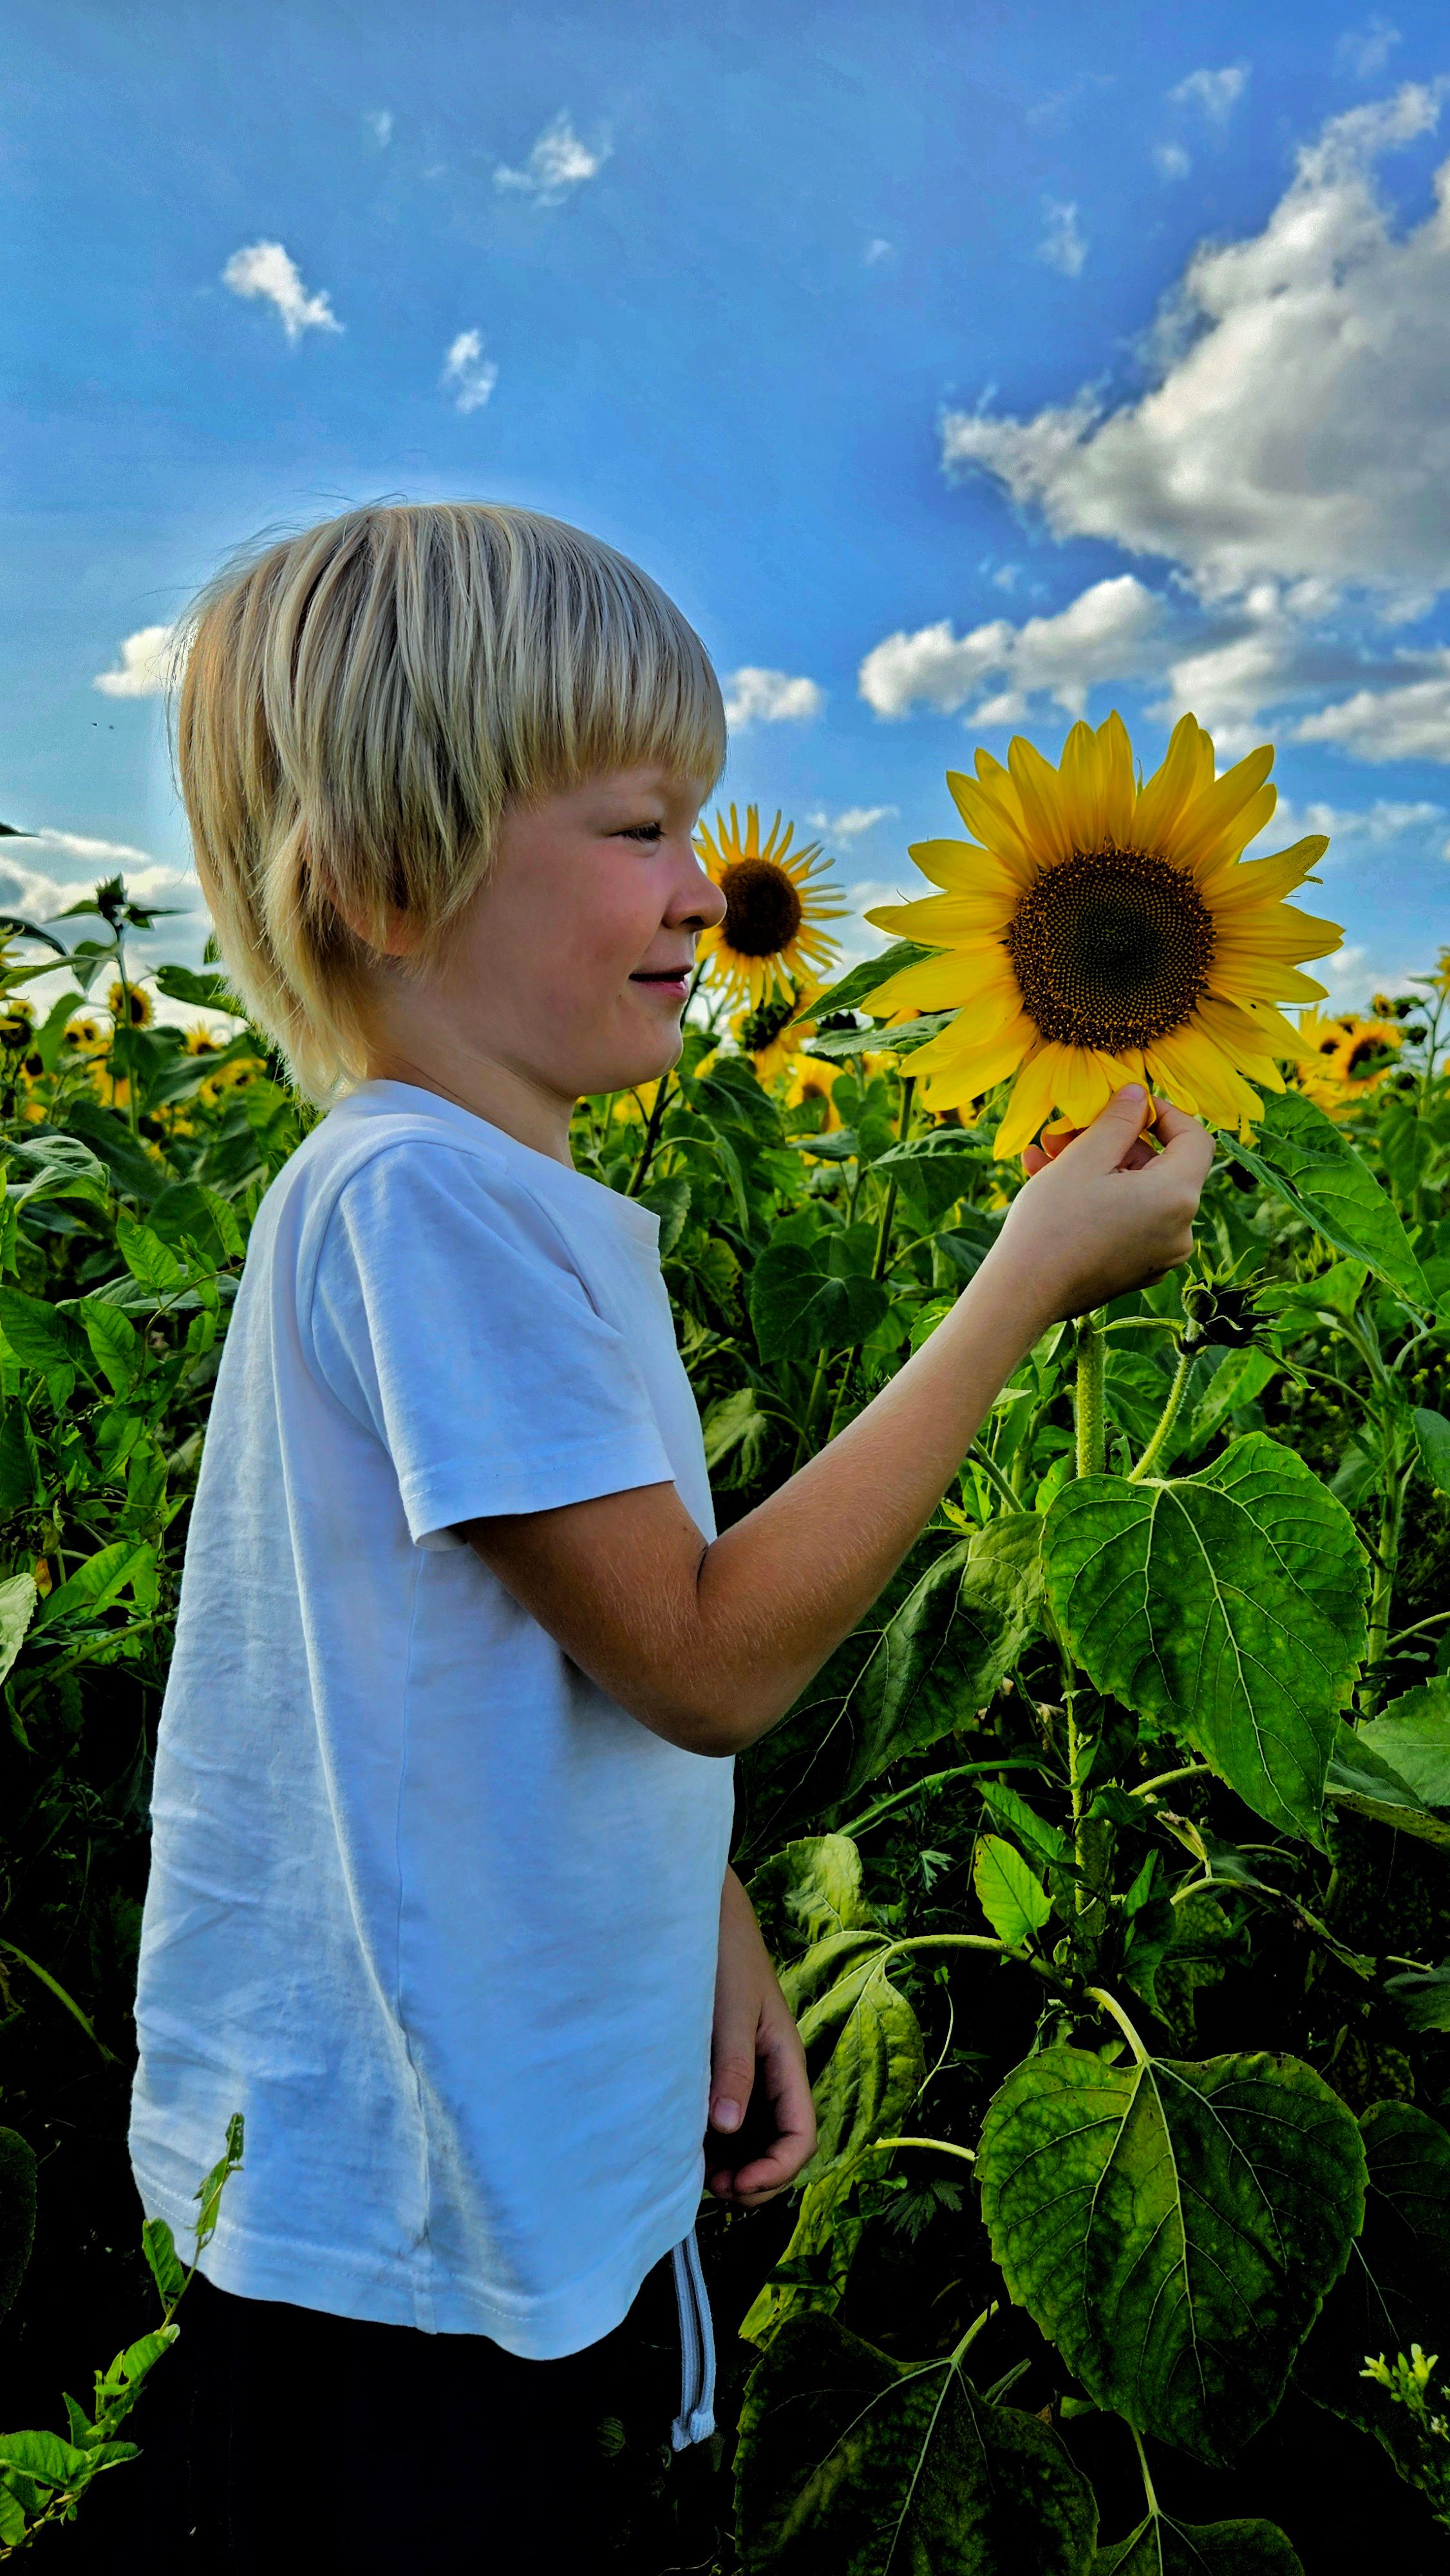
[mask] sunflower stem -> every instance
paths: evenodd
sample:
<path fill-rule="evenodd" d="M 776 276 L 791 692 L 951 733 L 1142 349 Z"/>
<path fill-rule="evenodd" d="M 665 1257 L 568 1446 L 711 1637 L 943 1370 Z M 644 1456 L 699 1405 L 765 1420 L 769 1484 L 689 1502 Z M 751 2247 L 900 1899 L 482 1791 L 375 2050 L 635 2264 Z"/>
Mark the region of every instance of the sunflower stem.
<path fill-rule="evenodd" d="M 1076 1336 L 1077 1367 L 1075 1401 L 1076 1444 L 1076 1474 L 1080 1477 L 1102 1474 L 1105 1463 L 1104 1378 L 1105 1345 L 1100 1311 L 1079 1318 Z"/>
<path fill-rule="evenodd" d="M 891 1229 L 898 1193 L 894 1175 L 887 1188 L 880 1219 L 871 1276 L 873 1281 L 879 1282 L 886 1271 Z M 897 1129 L 897 1142 L 904 1142 L 908 1134 L 915 1087 L 915 1078 L 905 1074 L 901 1079 L 901 1098 Z"/>
<path fill-rule="evenodd" d="M 640 1155 L 625 1194 L 634 1197 L 639 1196 L 648 1175 L 657 1145 L 664 1111 L 674 1078 L 674 1068 L 670 1067 L 661 1075 L 649 1116 Z M 705 970 L 702 963 L 696 967 L 687 994 L 681 1020 L 682 1032 Z"/>
<path fill-rule="evenodd" d="M 1196 1353 L 1185 1345 L 1181 1349 L 1177 1367 L 1161 1416 L 1148 1442 L 1136 1464 L 1130 1471 L 1128 1481 L 1142 1481 L 1152 1472 L 1175 1423 L 1183 1402 Z"/>
<path fill-rule="evenodd" d="M 1382 1680 L 1379 1670 L 1388 1653 L 1391 1614 L 1401 1536 L 1406 1486 L 1410 1470 L 1401 1470 L 1397 1455 L 1392 1455 L 1382 1496 L 1377 1545 L 1372 1557 L 1373 1571 L 1365 1668 L 1359 1697 L 1362 1714 L 1372 1715 L 1378 1703 Z"/>

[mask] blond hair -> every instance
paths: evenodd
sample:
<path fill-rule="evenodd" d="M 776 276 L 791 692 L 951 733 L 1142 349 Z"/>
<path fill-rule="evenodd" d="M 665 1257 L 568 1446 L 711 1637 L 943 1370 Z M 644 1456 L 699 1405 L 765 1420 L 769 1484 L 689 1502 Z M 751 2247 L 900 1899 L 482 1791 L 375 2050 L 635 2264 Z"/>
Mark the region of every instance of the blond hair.
<path fill-rule="evenodd" d="M 301 1088 L 324 1100 L 362 1075 L 364 1046 L 360 1004 L 367 969 L 399 915 L 417 939 L 416 961 L 434 955 L 449 922 L 487 877 L 503 812 L 607 770 L 648 766 L 712 784 L 724 761 L 725 731 L 719 686 L 703 645 L 676 607 L 633 563 L 578 529 L 522 509 L 475 503 L 375 505 L 351 511 L 230 566 L 201 593 L 186 622 L 175 737 L 178 770 L 198 868 L 226 971 L 251 1014 L 276 1040 Z"/>

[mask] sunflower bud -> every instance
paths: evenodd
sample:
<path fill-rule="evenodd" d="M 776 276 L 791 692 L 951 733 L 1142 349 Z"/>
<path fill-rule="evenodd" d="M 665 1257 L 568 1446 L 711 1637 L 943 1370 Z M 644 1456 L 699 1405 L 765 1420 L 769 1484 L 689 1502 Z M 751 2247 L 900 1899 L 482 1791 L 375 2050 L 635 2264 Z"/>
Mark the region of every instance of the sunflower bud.
<path fill-rule="evenodd" d="M 1190 1279 L 1182 1289 L 1182 1302 L 1187 1324 L 1183 1342 L 1193 1346 L 1219 1346 L 1235 1349 L 1248 1347 L 1254 1341 L 1258 1319 L 1252 1307 L 1252 1287 L 1209 1278 Z"/>

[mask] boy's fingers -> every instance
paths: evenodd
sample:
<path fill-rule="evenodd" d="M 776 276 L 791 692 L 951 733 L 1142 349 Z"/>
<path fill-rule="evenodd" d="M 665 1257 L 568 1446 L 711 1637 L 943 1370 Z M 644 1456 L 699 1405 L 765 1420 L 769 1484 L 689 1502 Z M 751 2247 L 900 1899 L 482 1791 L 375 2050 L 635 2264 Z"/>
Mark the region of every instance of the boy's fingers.
<path fill-rule="evenodd" d="M 1147 1105 L 1147 1093 L 1139 1083 L 1122 1086 L 1094 1121 L 1077 1135 L 1070 1147 L 1075 1169 L 1109 1173 L 1119 1168 L 1130 1149 L 1139 1141 Z"/>
<path fill-rule="evenodd" d="M 713 2036 L 709 2117 L 710 2127 L 724 2136 L 739 2130 L 748 2108 L 755 2079 L 756 2026 L 754 2008 L 734 2012 L 718 2006 Z"/>

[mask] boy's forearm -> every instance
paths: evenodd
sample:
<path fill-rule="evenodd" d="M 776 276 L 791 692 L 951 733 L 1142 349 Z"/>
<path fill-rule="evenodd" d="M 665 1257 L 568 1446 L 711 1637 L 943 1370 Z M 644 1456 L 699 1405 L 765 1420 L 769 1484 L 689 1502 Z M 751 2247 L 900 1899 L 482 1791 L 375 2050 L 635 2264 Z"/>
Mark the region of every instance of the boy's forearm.
<path fill-rule="evenodd" d="M 934 1334 L 851 1425 L 777 1491 L 707 1548 L 697 1574 L 699 1668 L 731 1715 L 725 1722 L 738 1750 L 772 1726 L 882 1591 L 951 1484 L 997 1393 L 1045 1326 L 1012 1270 L 988 1260 Z"/>

